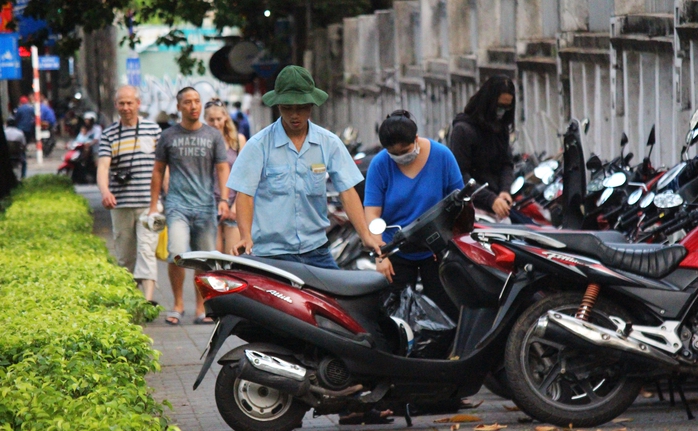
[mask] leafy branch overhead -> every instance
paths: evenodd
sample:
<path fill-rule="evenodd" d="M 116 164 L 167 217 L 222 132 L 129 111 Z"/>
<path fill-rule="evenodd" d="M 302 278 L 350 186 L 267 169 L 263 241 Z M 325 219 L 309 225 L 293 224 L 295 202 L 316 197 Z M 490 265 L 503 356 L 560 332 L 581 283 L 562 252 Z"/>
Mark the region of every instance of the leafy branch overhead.
<path fill-rule="evenodd" d="M 137 28 L 139 24 L 160 23 L 173 28 L 180 24 L 189 24 L 200 27 L 207 18 L 220 30 L 226 27 L 238 27 L 245 38 L 258 42 L 269 48 L 272 53 L 288 51 L 288 42 L 279 40 L 276 33 L 276 20 L 289 18 L 298 25 L 305 26 L 309 16 L 313 27 L 323 27 L 349 16 L 355 16 L 392 6 L 392 0 L 173 0 L 101 0 L 97 1 L 55 0 L 30 0 L 24 12 L 26 16 L 46 21 L 56 38 L 56 47 L 59 54 L 71 55 L 81 46 L 80 29 L 86 34 L 114 25 L 126 28 L 132 25 L 135 31 L 122 41 L 133 47 L 138 41 Z M 157 42 L 182 46 L 181 54 L 177 60 L 183 73 L 190 74 L 195 70 L 202 74 L 203 63 L 190 57 L 193 49 L 180 32 L 173 30 Z M 49 36 L 49 31 L 39 31 L 22 44 L 43 46 Z"/>

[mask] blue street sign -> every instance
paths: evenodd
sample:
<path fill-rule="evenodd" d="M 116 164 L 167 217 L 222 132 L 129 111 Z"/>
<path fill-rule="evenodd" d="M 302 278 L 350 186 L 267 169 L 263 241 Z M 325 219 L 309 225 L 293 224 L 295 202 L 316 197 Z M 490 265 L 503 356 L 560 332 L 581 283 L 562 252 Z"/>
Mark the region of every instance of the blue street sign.
<path fill-rule="evenodd" d="M 39 70 L 60 70 L 60 60 L 59 56 L 54 56 L 47 55 L 43 56 L 39 56 Z"/>
<path fill-rule="evenodd" d="M 136 87 L 140 87 L 141 77 L 140 58 L 126 58 L 126 68 L 127 80 L 128 84 Z"/>
<path fill-rule="evenodd" d="M 21 67 L 21 63 L 19 55 L 19 45 L 18 41 L 19 35 L 16 33 L 0 33 L 0 79 L 4 80 L 15 79 L 21 79 L 22 75 Z"/>

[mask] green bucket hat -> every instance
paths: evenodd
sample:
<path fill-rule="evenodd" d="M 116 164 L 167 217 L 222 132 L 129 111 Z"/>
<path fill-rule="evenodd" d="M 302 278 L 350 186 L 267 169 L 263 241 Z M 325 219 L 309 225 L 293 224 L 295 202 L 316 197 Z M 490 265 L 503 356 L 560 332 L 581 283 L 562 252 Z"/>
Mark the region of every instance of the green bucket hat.
<path fill-rule="evenodd" d="M 262 98 L 263 102 L 268 106 L 272 106 L 281 104 L 286 105 L 313 104 L 318 106 L 324 103 L 328 97 L 327 93 L 315 87 L 314 81 L 308 70 L 299 66 L 292 65 L 284 68 L 278 75 L 275 82 L 274 90 L 265 93 Z"/>

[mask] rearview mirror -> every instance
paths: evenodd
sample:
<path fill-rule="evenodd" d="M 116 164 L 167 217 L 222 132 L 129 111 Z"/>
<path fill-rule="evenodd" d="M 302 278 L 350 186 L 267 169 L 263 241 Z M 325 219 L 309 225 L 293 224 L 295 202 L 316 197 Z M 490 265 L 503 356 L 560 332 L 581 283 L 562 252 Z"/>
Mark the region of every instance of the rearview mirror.
<path fill-rule="evenodd" d="M 380 218 L 376 218 L 370 222 L 368 227 L 370 232 L 375 235 L 379 235 L 383 233 L 386 229 L 387 225 L 385 221 L 384 220 Z"/>
<path fill-rule="evenodd" d="M 587 161 L 586 166 L 588 170 L 593 171 L 597 171 L 601 169 L 602 169 L 603 165 L 600 159 L 597 155 L 592 155 Z"/>
<path fill-rule="evenodd" d="M 655 126 L 653 125 L 647 140 L 647 146 L 651 146 L 655 144 Z"/>
<path fill-rule="evenodd" d="M 620 143 L 620 146 L 623 147 L 628 144 L 628 138 L 625 132 L 623 132 Z"/>

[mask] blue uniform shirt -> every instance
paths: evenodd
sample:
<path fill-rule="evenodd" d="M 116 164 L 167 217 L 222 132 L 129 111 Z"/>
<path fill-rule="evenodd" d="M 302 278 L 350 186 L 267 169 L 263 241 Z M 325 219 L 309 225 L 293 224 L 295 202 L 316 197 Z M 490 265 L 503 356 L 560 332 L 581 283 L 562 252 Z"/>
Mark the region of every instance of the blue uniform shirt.
<path fill-rule="evenodd" d="M 254 197 L 254 214 L 252 230 L 253 254 L 260 256 L 271 256 L 283 254 L 300 254 L 314 250 L 328 241 L 324 230 L 330 225 L 327 216 L 326 175 L 328 174 L 335 188 L 340 192 L 350 189 L 364 178 L 344 145 L 337 136 L 309 121 L 308 133 L 299 153 L 288 137 L 279 119 L 252 137 L 243 148 L 233 166 L 227 184 L 228 188 Z"/>
<path fill-rule="evenodd" d="M 430 139 L 431 148 L 427 162 L 415 178 L 410 178 L 403 174 L 396 163 L 389 156 L 385 149 L 378 153 L 371 163 L 367 173 L 364 203 L 365 207 L 382 207 L 382 217 L 388 225 L 397 225 L 405 227 L 412 222 L 454 190 L 464 188 L 463 179 L 454 156 L 447 147 Z M 402 257 L 409 260 L 417 260 L 426 259 L 432 255 L 428 252 L 422 253 L 397 253 Z M 396 229 L 388 229 L 383 234 L 382 238 L 387 244 L 391 241 Z"/>

